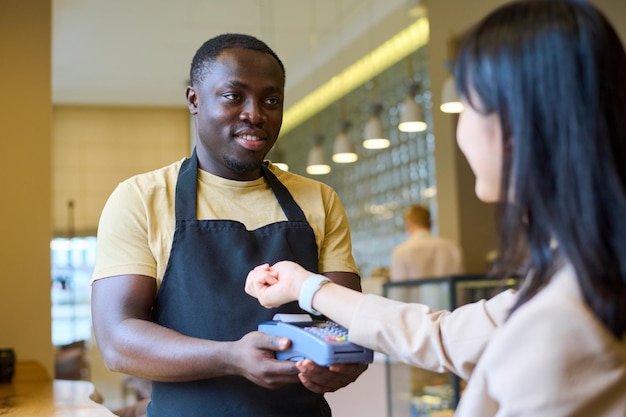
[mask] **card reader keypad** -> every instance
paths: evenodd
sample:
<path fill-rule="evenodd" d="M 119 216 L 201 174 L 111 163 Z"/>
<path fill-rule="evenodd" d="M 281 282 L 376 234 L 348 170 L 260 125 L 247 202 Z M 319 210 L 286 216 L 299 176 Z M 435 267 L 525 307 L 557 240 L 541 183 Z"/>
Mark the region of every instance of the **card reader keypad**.
<path fill-rule="evenodd" d="M 271 335 L 284 337 L 290 339 L 291 344 L 287 349 L 276 352 L 276 359 L 283 360 L 299 361 L 309 359 L 321 366 L 327 366 L 340 363 L 371 363 L 373 359 L 373 351 L 362 346 L 353 343 L 348 340 L 348 330 L 340 325 L 329 320 L 313 320 L 310 316 L 281 314 L 279 317 L 275 316 L 274 320 L 260 323 L 258 327 L 259 331 Z"/>
<path fill-rule="evenodd" d="M 348 331 L 343 327 L 335 323 L 329 322 L 325 322 L 321 325 L 304 327 L 304 330 L 310 333 L 323 340 L 330 342 L 348 342 Z"/>

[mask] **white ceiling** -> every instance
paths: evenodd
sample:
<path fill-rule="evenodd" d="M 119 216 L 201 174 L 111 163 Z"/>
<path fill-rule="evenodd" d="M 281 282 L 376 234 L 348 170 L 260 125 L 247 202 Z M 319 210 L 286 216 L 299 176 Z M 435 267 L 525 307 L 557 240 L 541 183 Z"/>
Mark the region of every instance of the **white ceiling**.
<path fill-rule="evenodd" d="M 268 43 L 284 62 L 287 72 L 286 107 L 324 81 L 324 74 L 330 76 L 338 71 L 337 65 L 347 66 L 353 42 L 367 38 L 368 43 L 384 41 L 385 31 L 396 33 L 403 29 L 402 22 L 390 26 L 387 22 L 391 15 L 406 12 L 414 0 L 135 0 L 53 0 L 53 18 L 52 79 L 54 104 L 183 106 L 190 61 L 197 48 L 206 40 L 220 33 L 239 32 L 255 35 Z"/>

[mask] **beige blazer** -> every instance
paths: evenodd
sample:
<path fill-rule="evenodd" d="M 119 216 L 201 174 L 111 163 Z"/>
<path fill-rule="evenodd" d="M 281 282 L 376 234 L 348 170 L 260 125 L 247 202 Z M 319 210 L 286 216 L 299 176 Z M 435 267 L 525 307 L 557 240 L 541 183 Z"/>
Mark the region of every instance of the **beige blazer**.
<path fill-rule="evenodd" d="M 438 372 L 450 370 L 469 382 L 454 416 L 459 417 L 626 417 L 626 338 L 620 341 L 610 334 L 594 317 L 582 299 L 573 269 L 566 266 L 555 276 L 550 284 L 505 321 L 508 312 L 515 301 L 515 292 L 507 291 L 487 301 L 481 301 L 461 307 L 452 312 L 435 312 L 421 304 L 406 304 L 368 294 L 359 306 L 350 327 L 349 337 L 354 342 L 391 355 L 407 363 Z"/>

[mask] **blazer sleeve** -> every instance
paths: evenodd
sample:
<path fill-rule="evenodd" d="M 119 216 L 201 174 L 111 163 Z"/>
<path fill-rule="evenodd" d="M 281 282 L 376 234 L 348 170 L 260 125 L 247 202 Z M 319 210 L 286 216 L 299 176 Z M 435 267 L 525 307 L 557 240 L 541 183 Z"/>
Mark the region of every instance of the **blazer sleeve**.
<path fill-rule="evenodd" d="M 469 379 L 474 368 L 489 341 L 498 327 L 503 323 L 516 298 L 515 292 L 509 289 L 488 300 L 483 300 L 462 306 L 451 312 L 443 310 L 434 311 L 424 304 L 405 303 L 370 294 L 366 294 L 355 313 L 350 326 L 349 335 L 350 340 L 356 343 L 387 354 L 403 362 L 422 368 L 437 372 L 451 371 L 463 379 Z"/>

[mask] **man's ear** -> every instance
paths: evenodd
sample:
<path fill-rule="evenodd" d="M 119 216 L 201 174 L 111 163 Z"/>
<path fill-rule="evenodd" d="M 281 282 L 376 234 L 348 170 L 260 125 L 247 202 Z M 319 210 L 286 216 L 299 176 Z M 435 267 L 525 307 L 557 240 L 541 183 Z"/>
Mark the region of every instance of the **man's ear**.
<path fill-rule="evenodd" d="M 197 105 L 198 97 L 196 92 L 194 88 L 190 86 L 191 87 L 187 87 L 186 93 L 186 97 L 188 108 L 191 114 L 195 114 L 194 115 L 198 113 L 198 109 Z"/>

